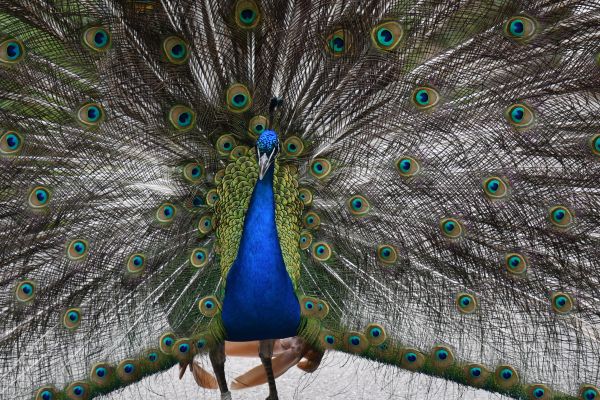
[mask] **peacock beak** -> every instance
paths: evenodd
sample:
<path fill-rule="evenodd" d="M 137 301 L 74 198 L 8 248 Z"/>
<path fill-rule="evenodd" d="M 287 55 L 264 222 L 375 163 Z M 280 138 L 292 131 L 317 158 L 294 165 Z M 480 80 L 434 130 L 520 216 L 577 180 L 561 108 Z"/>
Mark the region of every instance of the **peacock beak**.
<path fill-rule="evenodd" d="M 265 152 L 261 154 L 259 150 L 257 148 L 257 153 L 259 157 L 258 164 L 259 162 L 259 179 L 262 180 L 272 163 L 273 162 L 276 149 L 273 149 L 269 155 L 268 156 Z"/>

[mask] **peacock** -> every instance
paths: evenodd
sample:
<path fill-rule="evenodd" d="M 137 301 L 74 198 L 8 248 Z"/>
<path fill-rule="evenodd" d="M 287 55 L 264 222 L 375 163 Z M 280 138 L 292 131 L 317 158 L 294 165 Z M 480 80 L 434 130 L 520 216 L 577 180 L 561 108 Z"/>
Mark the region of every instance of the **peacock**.
<path fill-rule="evenodd" d="M 86 400 L 112 392 L 175 366 L 222 399 L 245 398 L 232 390 L 268 384 L 268 400 L 278 400 L 276 378 L 295 366 L 308 373 L 316 371 L 329 350 L 382 363 L 390 381 L 402 374 L 422 374 L 518 399 L 600 400 L 600 5 L 595 0 L 0 0 L 0 365 L 1 399 Z M 226 361 L 237 356 L 255 357 L 257 366 L 232 380 L 226 377 Z"/>

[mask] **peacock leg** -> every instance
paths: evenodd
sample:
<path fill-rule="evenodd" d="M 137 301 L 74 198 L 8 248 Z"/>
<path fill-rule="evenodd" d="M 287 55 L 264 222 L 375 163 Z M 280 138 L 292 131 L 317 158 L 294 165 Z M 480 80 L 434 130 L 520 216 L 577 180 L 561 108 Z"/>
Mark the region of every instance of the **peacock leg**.
<path fill-rule="evenodd" d="M 273 373 L 272 360 L 273 351 L 275 340 L 261 340 L 259 347 L 259 355 L 267 376 L 269 387 L 269 395 L 266 400 L 278 400 L 277 389 L 276 390 L 275 378 Z"/>
<path fill-rule="evenodd" d="M 209 357 L 214 370 L 221 393 L 221 400 L 231 400 L 231 393 L 228 389 L 224 370 L 226 358 L 225 353 L 225 343 L 221 343 L 214 347 L 209 351 Z"/>

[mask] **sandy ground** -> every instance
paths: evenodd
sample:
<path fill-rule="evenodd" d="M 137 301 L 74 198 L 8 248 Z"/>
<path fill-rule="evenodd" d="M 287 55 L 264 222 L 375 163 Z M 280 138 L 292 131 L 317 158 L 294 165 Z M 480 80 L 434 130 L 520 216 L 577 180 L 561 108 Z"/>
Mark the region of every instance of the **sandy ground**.
<path fill-rule="evenodd" d="M 294 367 L 277 380 L 280 400 L 301 400 L 324 399 L 353 400 L 389 399 L 424 400 L 508 400 L 507 397 L 476 390 L 435 378 L 390 368 L 374 362 L 349 358 L 345 354 L 335 353 L 328 353 L 319 369 L 314 374 L 307 374 Z M 221 399 L 216 391 L 209 391 L 198 388 L 189 371 L 181 382 L 177 380 L 178 369 L 174 368 L 161 374 L 147 378 L 121 391 L 100 398 L 104 400 L 154 400 Z M 228 360 L 226 367 L 229 380 L 261 362 L 257 359 L 233 358 Z M 265 386 L 233 392 L 233 399 L 264 400 L 269 389 Z M 203 359 L 206 368 L 209 368 L 207 359 Z"/>

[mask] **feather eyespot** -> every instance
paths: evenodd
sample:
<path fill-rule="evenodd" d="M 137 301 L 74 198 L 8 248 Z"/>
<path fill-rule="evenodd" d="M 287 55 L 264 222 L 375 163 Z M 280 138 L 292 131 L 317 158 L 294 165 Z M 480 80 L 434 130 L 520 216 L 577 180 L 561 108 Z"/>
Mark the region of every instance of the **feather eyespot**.
<path fill-rule="evenodd" d="M 305 188 L 300 188 L 298 194 L 299 199 L 303 202 L 304 206 L 308 206 L 307 207 L 311 205 L 313 200 L 313 195 L 311 191 L 309 189 Z"/>
<path fill-rule="evenodd" d="M 600 399 L 600 390 L 597 388 L 591 385 L 583 385 L 580 390 L 580 399 L 585 400 L 596 400 Z"/>
<path fill-rule="evenodd" d="M 464 367 L 464 371 L 466 372 L 467 381 L 472 385 L 479 386 L 483 385 L 486 381 L 490 373 L 484 365 L 480 364 L 469 364 Z"/>
<path fill-rule="evenodd" d="M 317 213 L 313 211 L 309 211 L 304 215 L 303 219 L 303 223 L 306 228 L 315 230 L 319 228 L 321 221 L 320 217 Z"/>
<path fill-rule="evenodd" d="M 235 7 L 235 19 L 238 26 L 244 29 L 251 29 L 256 27 L 260 21 L 261 16 L 260 11 L 256 3 L 252 0 L 237 0 Z"/>
<path fill-rule="evenodd" d="M 567 207 L 561 206 L 556 206 L 549 209 L 549 218 L 551 223 L 555 226 L 561 228 L 569 228 L 573 223 L 574 218 L 573 214 Z"/>
<path fill-rule="evenodd" d="M 70 308 L 64 313 L 63 318 L 63 325 L 70 330 L 75 330 L 80 326 L 81 322 L 81 310 L 78 308 Z"/>
<path fill-rule="evenodd" d="M 367 199 L 363 196 L 359 195 L 355 195 L 348 200 L 347 206 L 351 214 L 355 216 L 363 216 L 368 213 L 370 209 L 370 205 Z"/>
<path fill-rule="evenodd" d="M 47 206 L 50 198 L 50 193 L 48 189 L 42 186 L 37 186 L 30 192 L 28 200 L 29 206 L 35 209 L 39 209 L 43 208 Z"/>
<path fill-rule="evenodd" d="M 402 355 L 401 362 L 401 366 L 405 369 L 412 371 L 418 370 L 424 365 L 425 359 L 422 353 L 415 349 L 408 348 L 403 350 Z"/>
<path fill-rule="evenodd" d="M 522 274 L 526 271 L 528 266 L 527 261 L 523 256 L 517 253 L 510 253 L 505 256 L 505 265 L 508 272 L 512 274 L 518 275 Z"/>
<path fill-rule="evenodd" d="M 20 62 L 23 58 L 25 54 L 25 48 L 23 44 L 20 40 L 10 38 L 0 42 L 0 63 L 10 64 L 14 64 Z"/>
<path fill-rule="evenodd" d="M 443 346 L 437 346 L 432 349 L 432 363 L 434 367 L 442 369 L 448 368 L 450 366 L 454 363 L 454 357 L 453 353 L 450 348 Z"/>
<path fill-rule="evenodd" d="M 550 388 L 545 385 L 539 384 L 535 384 L 529 386 L 527 390 L 529 399 L 536 400 L 548 400 L 552 398 L 553 394 Z"/>
<path fill-rule="evenodd" d="M 206 214 L 208 215 L 203 215 L 200 219 L 198 223 L 198 230 L 199 232 L 202 236 L 207 234 L 212 231 L 213 227 L 213 215 L 211 214 Z"/>
<path fill-rule="evenodd" d="M 84 127 L 91 128 L 99 126 L 103 121 L 105 117 L 104 109 L 100 103 L 89 102 L 82 105 L 77 112 L 77 116 L 78 120 Z"/>
<path fill-rule="evenodd" d="M 249 147 L 244 145 L 238 145 L 233 148 L 229 155 L 229 160 L 234 161 L 240 158 L 248 153 Z"/>
<path fill-rule="evenodd" d="M 186 131 L 194 128 L 196 120 L 196 113 L 190 108 L 184 105 L 179 104 L 173 106 L 170 108 L 168 118 L 171 125 L 177 130 L 182 131 Z"/>
<path fill-rule="evenodd" d="M 18 153 L 21 149 L 23 144 L 23 140 L 20 134 L 15 131 L 10 131 L 10 130 L 3 133 L 0 137 L 0 154 L 5 155 L 13 155 Z"/>
<path fill-rule="evenodd" d="M 440 223 L 440 228 L 443 235 L 449 238 L 454 239 L 461 237 L 464 234 L 462 225 L 457 219 L 451 218 L 443 218 Z"/>
<path fill-rule="evenodd" d="M 112 376 L 112 369 L 110 365 L 106 363 L 101 363 L 93 366 L 90 375 L 90 380 L 94 383 L 100 386 L 105 386 L 109 381 Z"/>
<path fill-rule="evenodd" d="M 120 362 L 116 370 L 119 377 L 122 381 L 127 382 L 134 380 L 137 376 L 138 369 L 136 360 L 131 359 L 127 359 Z"/>
<path fill-rule="evenodd" d="M 176 207 L 171 203 L 167 202 L 160 205 L 156 212 L 156 216 L 157 220 L 161 223 L 171 223 L 174 218 L 176 214 Z"/>
<path fill-rule="evenodd" d="M 109 49 L 111 44 L 111 36 L 109 30 L 104 27 L 99 26 L 95 27 L 91 27 L 85 30 L 82 37 L 82 40 L 85 46 L 92 50 L 99 52 L 105 51 Z"/>
<path fill-rule="evenodd" d="M 203 351 L 206 347 L 208 342 L 207 341 L 205 338 L 200 338 L 196 340 L 196 349 L 199 351 Z"/>
<path fill-rule="evenodd" d="M 299 241 L 299 245 L 300 249 L 304 250 L 308 249 L 311 245 L 313 238 L 311 233 L 307 231 L 302 231 L 300 235 Z"/>
<path fill-rule="evenodd" d="M 54 387 L 46 386 L 39 389 L 36 394 L 35 400 L 56 400 L 57 398 L 57 391 Z"/>
<path fill-rule="evenodd" d="M 559 314 L 565 314 L 569 312 L 573 309 L 574 302 L 572 298 L 569 294 L 561 292 L 557 292 L 552 295 L 551 298 L 552 309 Z"/>
<path fill-rule="evenodd" d="M 506 389 L 511 387 L 515 385 L 519 382 L 519 377 L 515 369 L 507 365 L 500 365 L 495 372 L 495 381 L 501 388 Z"/>
<path fill-rule="evenodd" d="M 532 19 L 528 17 L 524 16 L 514 16 L 507 21 L 504 25 L 504 32 L 506 36 L 518 42 L 523 42 L 528 40 L 532 38 L 537 32 L 537 26 L 536 22 Z"/>
<path fill-rule="evenodd" d="M 141 253 L 136 253 L 131 255 L 128 259 L 127 264 L 127 271 L 131 274 L 138 274 L 144 271 L 146 264 L 146 260 L 145 256 Z"/>
<path fill-rule="evenodd" d="M 330 259 L 332 254 L 331 248 L 330 245 L 325 242 L 316 242 L 312 247 L 312 254 L 315 259 L 319 261 L 326 261 Z"/>
<path fill-rule="evenodd" d="M 208 254 L 206 249 L 204 248 L 195 248 L 192 252 L 190 256 L 190 261 L 193 267 L 198 268 L 200 268 L 206 265 L 208 261 Z"/>
<path fill-rule="evenodd" d="M 25 303 L 29 302 L 34 299 L 35 296 L 36 286 L 34 282 L 30 280 L 25 280 L 18 283 L 15 291 L 15 295 L 18 301 Z"/>
<path fill-rule="evenodd" d="M 387 336 L 386 332 L 382 325 L 373 323 L 368 325 L 365 330 L 365 333 L 371 346 L 378 346 L 386 341 Z"/>
<path fill-rule="evenodd" d="M 312 161 L 309 166 L 310 170 L 309 171 L 312 176 L 318 179 L 324 179 L 330 174 L 331 170 L 331 165 L 329 161 L 323 158 L 317 158 Z"/>
<path fill-rule="evenodd" d="M 77 381 L 70 384 L 65 391 L 66 391 L 67 397 L 71 400 L 85 400 L 89 398 L 89 389 L 88 385 L 84 382 L 80 381 Z"/>
<path fill-rule="evenodd" d="M 207 296 L 200 300 L 198 304 L 201 314 L 206 317 L 211 318 L 215 316 L 218 312 L 221 307 L 219 302 L 215 296 Z"/>
<path fill-rule="evenodd" d="M 162 353 L 166 354 L 168 355 L 172 353 L 173 348 L 175 341 L 175 336 L 173 333 L 169 332 L 162 335 L 159 340 L 159 347 Z"/>
<path fill-rule="evenodd" d="M 157 352 L 153 351 L 147 353 L 146 358 L 150 363 L 156 363 L 158 360 L 159 362 L 159 355 Z"/>
<path fill-rule="evenodd" d="M 226 93 L 227 107 L 231 112 L 238 113 L 242 113 L 248 110 L 252 105 L 252 98 L 250 94 L 249 90 L 246 86 L 242 84 L 237 83 L 232 85 L 228 88 Z"/>
<path fill-rule="evenodd" d="M 317 303 L 317 299 L 313 297 L 305 296 L 301 296 L 303 297 L 299 298 L 299 302 L 301 306 L 301 314 L 308 317 L 314 317 L 318 311 Z"/>
<path fill-rule="evenodd" d="M 371 36 L 372 40 L 376 47 L 382 50 L 389 51 L 394 50 L 400 42 L 403 36 L 403 29 L 399 22 L 394 21 L 390 21 L 378 25 L 374 27 L 371 31 Z"/>
<path fill-rule="evenodd" d="M 459 311 L 464 314 L 469 314 L 475 312 L 477 306 L 477 302 L 476 298 L 472 295 L 465 293 L 460 293 L 456 298 L 456 305 Z"/>
<path fill-rule="evenodd" d="M 206 195 L 206 204 L 212 207 L 213 206 L 218 202 L 219 198 L 219 196 L 217 192 L 217 189 L 213 188 L 208 191 Z"/>
<path fill-rule="evenodd" d="M 326 48 L 328 52 L 336 58 L 341 56 L 348 52 L 351 47 L 351 34 L 346 30 L 342 29 L 338 29 L 331 34 L 326 38 Z"/>
<path fill-rule="evenodd" d="M 349 352 L 357 354 L 362 353 L 369 348 L 369 342 L 363 333 L 359 332 L 348 332 L 344 338 L 344 342 L 346 347 Z"/>
<path fill-rule="evenodd" d="M 300 156 L 304 150 L 304 145 L 300 138 L 296 136 L 291 136 L 285 140 L 283 144 L 283 150 L 286 155 L 294 157 Z"/>
<path fill-rule="evenodd" d="M 397 261 L 397 252 L 394 246 L 387 244 L 383 244 L 378 246 L 377 251 L 377 256 L 379 261 L 383 263 L 388 265 L 393 264 Z"/>
<path fill-rule="evenodd" d="M 194 355 L 193 348 L 190 339 L 184 338 L 185 339 L 180 339 L 175 342 L 174 347 L 174 355 L 180 362 L 191 361 Z"/>
<path fill-rule="evenodd" d="M 487 197 L 491 199 L 500 199 L 506 197 L 508 193 L 508 185 L 505 180 L 499 177 L 494 176 L 487 178 L 483 181 L 483 186 L 484 192 Z"/>
<path fill-rule="evenodd" d="M 184 179 L 185 179 L 191 183 L 196 183 L 200 182 L 205 175 L 205 171 L 204 166 L 198 163 L 194 162 L 190 162 L 184 166 L 183 171 L 183 175 Z"/>
<path fill-rule="evenodd" d="M 430 109 L 436 106 L 439 102 L 440 98 L 439 93 L 435 89 L 428 87 L 417 87 L 413 92 L 411 98 L 412 102 L 418 109 L 425 110 Z"/>
<path fill-rule="evenodd" d="M 420 165 L 418 161 L 411 157 L 404 156 L 399 158 L 396 162 L 396 167 L 401 176 L 406 178 L 411 177 L 417 175 L 420 171 Z"/>
<path fill-rule="evenodd" d="M 597 156 L 600 156 L 600 134 L 597 134 L 592 137 L 590 141 L 590 146 L 593 154 Z"/>
<path fill-rule="evenodd" d="M 248 130 L 248 132 L 251 138 L 256 139 L 267 129 L 268 121 L 266 117 L 261 115 L 257 115 L 250 119 Z"/>
<path fill-rule="evenodd" d="M 190 54 L 189 47 L 187 43 L 182 39 L 176 36 L 170 36 L 163 40 L 162 45 L 162 50 L 164 55 L 169 62 L 173 64 L 179 65 L 183 64 L 188 61 Z"/>
<path fill-rule="evenodd" d="M 228 156 L 233 150 L 236 146 L 236 140 L 232 135 L 228 134 L 224 134 L 219 137 L 216 144 L 216 149 L 219 154 L 223 156 Z"/>
<path fill-rule="evenodd" d="M 88 242 L 84 240 L 80 239 L 76 239 L 69 242 L 67 246 L 67 254 L 68 258 L 74 261 L 83 260 L 81 259 L 85 258 L 88 252 Z"/>
<path fill-rule="evenodd" d="M 526 105 L 521 103 L 517 103 L 512 105 L 507 108 L 505 112 L 505 116 L 509 123 L 518 129 L 524 129 L 532 126 L 535 120 L 535 116 L 533 110 Z"/>

